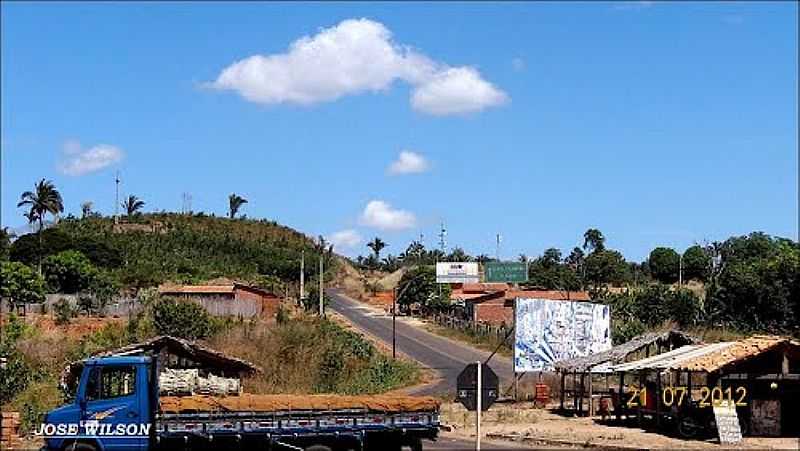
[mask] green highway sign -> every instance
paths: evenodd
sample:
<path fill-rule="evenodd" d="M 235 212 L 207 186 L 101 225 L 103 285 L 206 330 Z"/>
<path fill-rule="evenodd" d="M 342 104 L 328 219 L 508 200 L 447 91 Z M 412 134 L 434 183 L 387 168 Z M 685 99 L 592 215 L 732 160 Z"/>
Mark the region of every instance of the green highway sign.
<path fill-rule="evenodd" d="M 485 282 L 506 282 L 519 283 L 528 281 L 527 267 L 526 263 L 522 262 L 487 262 L 484 267 L 485 273 Z"/>

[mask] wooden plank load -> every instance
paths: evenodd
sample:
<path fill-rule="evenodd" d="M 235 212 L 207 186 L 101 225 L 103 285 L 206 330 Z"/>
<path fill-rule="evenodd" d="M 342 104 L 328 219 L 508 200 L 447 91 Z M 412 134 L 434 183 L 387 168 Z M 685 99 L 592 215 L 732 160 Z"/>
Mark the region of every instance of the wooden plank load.
<path fill-rule="evenodd" d="M 19 436 L 19 424 L 20 426 L 19 412 L 0 412 L 0 449 L 18 449 L 21 445 L 21 440 Z"/>
<path fill-rule="evenodd" d="M 205 395 L 183 396 L 166 396 L 160 398 L 160 412 L 166 414 L 224 412 L 230 411 L 239 412 L 256 412 L 301 411 L 365 410 L 371 412 L 393 413 L 408 412 L 425 412 L 438 411 L 441 402 L 435 398 L 422 396 L 390 395 L 347 396 L 341 395 L 300 395 L 278 394 L 261 395 L 255 394 L 242 394 L 238 396 L 209 396 Z"/>

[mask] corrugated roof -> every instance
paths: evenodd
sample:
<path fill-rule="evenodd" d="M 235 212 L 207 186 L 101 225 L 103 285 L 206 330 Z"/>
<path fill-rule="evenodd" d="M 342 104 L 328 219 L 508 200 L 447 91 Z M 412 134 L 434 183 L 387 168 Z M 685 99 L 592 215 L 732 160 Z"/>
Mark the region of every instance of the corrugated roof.
<path fill-rule="evenodd" d="M 749 338 L 732 342 L 724 342 L 705 345 L 688 345 L 660 355 L 632 362 L 611 366 L 610 370 L 616 372 L 647 370 L 682 370 L 712 372 L 718 371 L 731 364 L 749 359 L 762 354 L 780 346 L 792 346 L 800 351 L 800 345 L 787 338 L 772 336 L 754 336 Z"/>
<path fill-rule="evenodd" d="M 159 287 L 159 293 L 166 294 L 231 294 L 234 290 L 234 284 L 229 285 L 199 285 L 195 286 L 189 285 L 181 285 L 163 286 Z"/>
<path fill-rule="evenodd" d="M 668 344 L 680 346 L 700 343 L 700 340 L 692 336 L 677 330 L 668 330 L 661 332 L 656 332 L 648 333 L 637 336 L 625 343 L 613 347 L 606 351 L 583 357 L 559 361 L 554 364 L 557 370 L 573 372 L 584 372 L 606 363 L 615 364 L 623 363 L 627 357 L 631 354 L 641 350 L 646 347 L 656 343 Z"/>

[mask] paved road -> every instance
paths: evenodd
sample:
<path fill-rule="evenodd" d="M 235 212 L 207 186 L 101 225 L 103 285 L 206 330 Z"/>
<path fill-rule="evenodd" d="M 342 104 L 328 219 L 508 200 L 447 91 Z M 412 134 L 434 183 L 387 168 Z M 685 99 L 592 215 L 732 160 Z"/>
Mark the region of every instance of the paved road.
<path fill-rule="evenodd" d="M 423 440 L 423 449 L 426 451 L 444 450 L 451 451 L 471 451 L 475 449 L 475 444 L 474 440 L 466 440 L 459 438 L 449 437 L 440 435 L 439 439 L 435 442 Z M 529 450 L 534 449 L 529 445 L 520 443 L 483 439 L 481 449 L 482 451 L 501 450 Z"/>
<path fill-rule="evenodd" d="M 455 380 L 466 364 L 479 360 L 484 361 L 490 353 L 433 334 L 411 325 L 399 318 L 396 322 L 397 351 L 438 372 L 441 379 L 433 384 L 421 388 L 415 393 L 426 394 L 446 393 L 455 395 Z M 339 290 L 332 289 L 325 291 L 331 299 L 331 308 L 348 319 L 356 327 L 391 346 L 392 340 L 392 320 L 390 315 L 380 312 L 346 296 Z M 506 387 L 513 379 L 512 363 L 510 359 L 496 355 L 489 364 L 501 379 L 501 387 Z"/>

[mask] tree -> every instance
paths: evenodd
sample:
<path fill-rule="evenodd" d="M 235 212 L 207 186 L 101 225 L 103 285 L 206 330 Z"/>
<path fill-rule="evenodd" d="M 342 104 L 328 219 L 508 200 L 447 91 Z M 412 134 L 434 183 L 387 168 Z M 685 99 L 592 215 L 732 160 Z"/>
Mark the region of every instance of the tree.
<path fill-rule="evenodd" d="M 91 216 L 92 216 L 93 212 L 92 213 L 93 203 L 90 201 L 86 201 L 81 204 L 82 218 L 87 218 Z"/>
<path fill-rule="evenodd" d="M 215 333 L 215 327 L 213 319 L 203 307 L 195 302 L 179 300 L 172 298 L 162 298 L 153 304 L 153 321 L 156 331 L 161 335 L 169 335 L 192 340 L 207 338 Z"/>
<path fill-rule="evenodd" d="M 442 285 L 440 294 L 440 288 L 436 281 L 436 273 L 433 267 L 425 265 L 426 266 L 418 266 L 404 273 L 397 287 L 397 302 L 401 307 L 406 309 L 413 304 L 436 310 L 445 308 L 449 305 L 449 301 L 451 290 L 449 285 Z"/>
<path fill-rule="evenodd" d="M 247 199 L 244 198 L 234 193 L 229 195 L 229 212 L 228 214 L 230 219 L 234 219 L 236 215 L 241 207 L 246 203 L 248 203 Z"/>
<path fill-rule="evenodd" d="M 381 250 L 385 248 L 388 245 L 378 237 L 376 237 L 371 241 L 367 245 L 373 252 L 375 256 L 376 260 L 380 261 L 380 254 Z"/>
<path fill-rule="evenodd" d="M 12 243 L 10 249 L 9 254 L 10 260 L 24 263 L 30 266 L 38 265 L 38 256 L 41 255 L 43 259 L 48 256 L 54 254 L 73 248 L 73 241 L 70 236 L 59 227 L 46 228 L 41 234 L 26 234 L 21 236 Z"/>
<path fill-rule="evenodd" d="M 36 303 L 44 301 L 45 297 L 44 279 L 35 271 L 27 265 L 17 262 L 0 262 L 0 296 L 18 305 L 29 303 Z"/>
<path fill-rule="evenodd" d="M 460 262 L 468 262 L 472 261 L 472 257 L 467 254 L 461 247 L 455 247 L 447 257 L 447 261 Z"/>
<path fill-rule="evenodd" d="M 73 250 L 69 250 L 47 257 L 43 263 L 43 274 L 50 290 L 63 293 L 76 293 L 88 288 L 97 274 L 97 270 L 86 256 L 80 252 Z"/>
<path fill-rule="evenodd" d="M 605 249 L 605 239 L 602 233 L 598 229 L 590 228 L 584 233 L 584 237 L 583 250 L 589 250 L 590 253 L 600 252 Z"/>
<path fill-rule="evenodd" d="M 712 263 L 712 259 L 708 252 L 702 247 L 697 244 L 686 249 L 683 255 L 683 271 L 685 279 L 693 279 L 701 281 L 705 281 L 709 279 Z"/>
<path fill-rule="evenodd" d="M 648 260 L 649 267 L 651 275 L 657 280 L 663 283 L 673 283 L 679 280 L 680 255 L 674 249 L 663 247 L 657 247 L 651 251 Z"/>
<path fill-rule="evenodd" d="M 405 252 L 401 253 L 400 258 L 407 264 L 411 263 L 420 264 L 425 256 L 426 252 L 424 245 L 418 241 L 412 241 L 407 248 Z"/>
<path fill-rule="evenodd" d="M 576 290 L 580 288 L 580 280 L 574 269 L 567 264 L 561 262 L 561 251 L 556 248 L 550 248 L 545 250 L 541 256 L 533 260 L 528 266 L 529 278 L 528 285 L 549 290 Z"/>
<path fill-rule="evenodd" d="M 619 285 L 627 280 L 628 268 L 624 258 L 618 251 L 612 250 L 593 251 L 585 260 L 585 279 L 596 286 L 604 284 L 612 284 Z"/>
<path fill-rule="evenodd" d="M 17 207 L 29 207 L 29 211 L 25 215 L 29 223 L 38 222 L 38 232 L 41 247 L 41 234 L 44 227 L 44 223 L 45 215 L 49 213 L 54 216 L 64 211 L 63 202 L 60 192 L 55 187 L 53 183 L 49 180 L 41 179 L 35 186 L 34 191 L 27 191 L 22 193 Z M 40 251 L 39 256 L 39 271 L 41 274 L 41 264 L 42 256 Z"/>
<path fill-rule="evenodd" d="M 8 260 L 10 254 L 10 250 L 12 242 L 12 238 L 14 237 L 14 233 L 7 227 L 2 227 L 0 230 L 0 260 Z"/>
<path fill-rule="evenodd" d="M 134 195 L 129 195 L 127 199 L 122 202 L 121 205 L 125 210 L 128 217 L 132 217 L 144 207 L 145 202 Z"/>

